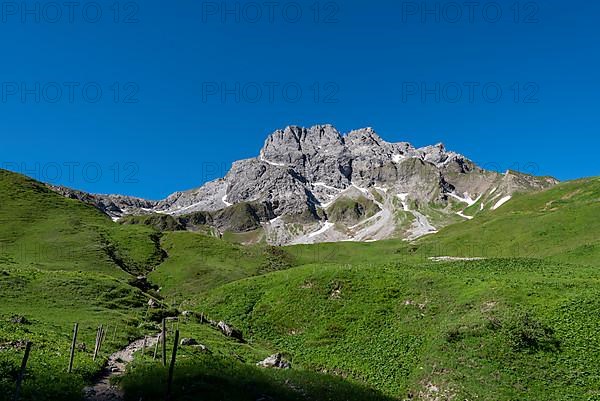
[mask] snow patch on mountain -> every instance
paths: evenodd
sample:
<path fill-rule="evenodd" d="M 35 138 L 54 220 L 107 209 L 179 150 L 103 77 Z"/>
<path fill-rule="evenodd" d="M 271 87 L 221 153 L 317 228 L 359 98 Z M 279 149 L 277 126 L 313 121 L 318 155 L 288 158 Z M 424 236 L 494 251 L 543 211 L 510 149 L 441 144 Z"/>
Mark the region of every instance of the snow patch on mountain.
<path fill-rule="evenodd" d="M 492 208 L 492 210 L 496 210 L 507 202 L 512 199 L 512 198 L 511 194 L 500 199 Z"/>

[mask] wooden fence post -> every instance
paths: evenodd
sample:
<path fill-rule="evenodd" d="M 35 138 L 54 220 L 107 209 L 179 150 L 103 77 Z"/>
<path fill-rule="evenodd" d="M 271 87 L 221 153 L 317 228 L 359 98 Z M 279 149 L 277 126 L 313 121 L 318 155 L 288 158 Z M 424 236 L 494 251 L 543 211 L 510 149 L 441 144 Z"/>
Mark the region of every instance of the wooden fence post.
<path fill-rule="evenodd" d="M 73 334 L 72 346 L 71 347 L 69 365 L 68 369 L 68 373 L 72 373 L 73 363 L 76 345 L 77 336 L 78 332 L 78 323 L 75 323 Z"/>
<path fill-rule="evenodd" d="M 162 360 L 163 366 L 166 366 L 166 360 L 167 356 L 166 351 L 166 319 L 162 319 L 162 334 L 161 338 L 162 342 Z"/>
<path fill-rule="evenodd" d="M 175 335 L 173 348 L 171 362 L 169 368 L 168 380 L 167 385 L 167 393 L 166 400 L 169 401 L 171 400 L 172 383 L 174 374 L 174 370 L 175 366 L 179 340 L 179 330 L 176 330 Z"/>
<path fill-rule="evenodd" d="M 102 352 L 101 351 L 101 349 L 106 338 L 107 330 L 102 327 L 102 324 L 101 327 L 99 340 L 98 353 Z"/>
<path fill-rule="evenodd" d="M 95 361 L 100 349 L 101 336 L 102 332 L 102 325 L 100 325 L 97 330 L 95 345 L 93 357 L 93 361 Z"/>
<path fill-rule="evenodd" d="M 95 361 L 97 353 L 98 344 L 99 328 L 97 328 L 95 340 L 94 350 L 93 357 L 93 361 Z"/>
<path fill-rule="evenodd" d="M 28 341 L 26 345 L 25 353 L 22 361 L 21 368 L 19 374 L 17 378 L 15 392 L 13 400 L 18 401 L 20 396 L 21 389 L 22 383 L 24 376 L 28 359 L 30 354 L 32 343 Z"/>

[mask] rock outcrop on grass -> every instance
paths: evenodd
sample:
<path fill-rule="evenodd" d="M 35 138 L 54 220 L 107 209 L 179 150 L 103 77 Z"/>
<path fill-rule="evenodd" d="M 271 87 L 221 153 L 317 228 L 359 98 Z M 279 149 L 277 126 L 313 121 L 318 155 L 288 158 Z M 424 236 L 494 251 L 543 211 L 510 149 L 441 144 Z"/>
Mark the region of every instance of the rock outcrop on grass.
<path fill-rule="evenodd" d="M 257 365 L 258 366 L 266 368 L 287 369 L 291 369 L 291 363 L 283 359 L 282 354 L 278 353 L 268 357 L 262 361 L 258 362 Z"/>

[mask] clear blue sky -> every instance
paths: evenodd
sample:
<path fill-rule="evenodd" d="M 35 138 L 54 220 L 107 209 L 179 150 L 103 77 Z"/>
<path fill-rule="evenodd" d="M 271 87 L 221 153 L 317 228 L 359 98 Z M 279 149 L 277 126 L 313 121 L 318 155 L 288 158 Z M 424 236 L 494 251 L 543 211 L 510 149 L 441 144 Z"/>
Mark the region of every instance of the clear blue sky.
<path fill-rule="evenodd" d="M 129 194 L 156 199 L 175 191 L 191 188 L 225 173 L 232 161 L 255 156 L 269 133 L 282 126 L 332 123 L 342 131 L 372 125 L 387 141 L 409 141 L 418 146 L 440 142 L 487 167 L 503 170 L 511 168 L 568 179 L 599 174 L 598 153 L 600 146 L 598 102 L 600 61 L 598 52 L 600 4 L 588 1 L 484 2 L 470 9 L 461 2 L 343 1 L 206 2 L 197 0 L 120 2 L 116 14 L 113 1 L 83 2 L 71 7 L 44 1 L 2 2 L 0 25 L 2 98 L 0 104 L 0 165 L 46 180 L 93 192 Z M 498 88 L 503 96 L 495 102 Z"/>

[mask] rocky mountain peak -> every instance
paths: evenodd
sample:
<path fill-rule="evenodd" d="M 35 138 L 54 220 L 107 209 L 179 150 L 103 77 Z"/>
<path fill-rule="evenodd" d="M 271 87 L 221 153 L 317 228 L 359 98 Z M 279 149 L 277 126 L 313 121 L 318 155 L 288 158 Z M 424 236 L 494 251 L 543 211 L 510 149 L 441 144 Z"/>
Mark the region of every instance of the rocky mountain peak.
<path fill-rule="evenodd" d="M 201 213 L 201 220 L 219 230 L 263 230 L 263 240 L 276 244 L 347 240 L 364 241 L 398 236 L 409 239 L 432 233 L 445 225 L 473 217 L 473 213 L 496 209 L 508 201 L 515 192 L 543 189 L 555 184 L 556 180 L 536 178 L 518 173 L 506 175 L 481 169 L 465 157 L 449 150 L 442 143 L 418 148 L 407 142 L 390 143 L 384 140 L 370 127 L 355 130 L 343 135 L 332 125 L 316 125 L 309 128 L 290 126 L 273 132 L 267 138 L 257 157 L 235 162 L 225 177 L 205 184 L 198 189 L 175 193 L 164 200 L 155 203 L 129 198 L 92 196 L 86 199 L 114 218 L 129 214 L 159 213 L 185 217 L 193 213 Z"/>
<path fill-rule="evenodd" d="M 373 146 L 380 146 L 384 142 L 380 136 L 375 132 L 373 128 L 369 127 L 351 131 L 345 137 L 347 142 L 361 143 L 361 144 Z"/>
<path fill-rule="evenodd" d="M 308 128 L 296 126 L 288 126 L 281 130 L 277 130 L 270 134 L 265 142 L 265 147 L 272 144 L 285 143 L 293 142 L 300 145 L 312 143 L 313 144 L 317 144 L 321 142 L 342 142 L 342 136 L 336 128 L 331 125 L 316 125 L 312 127 Z"/>
<path fill-rule="evenodd" d="M 308 158 L 320 152 L 339 153 L 345 144 L 341 134 L 331 125 L 317 125 L 310 128 L 306 128 L 295 126 L 289 126 L 282 130 L 278 130 L 269 135 L 259 155 L 260 160 L 269 164 L 282 167 L 290 165 L 298 166 L 305 164 Z"/>
<path fill-rule="evenodd" d="M 363 162 L 366 169 L 382 165 L 390 161 L 397 163 L 406 158 L 415 157 L 437 165 L 449 163 L 456 160 L 470 161 L 458 153 L 448 151 L 443 143 L 423 147 L 417 149 L 407 142 L 390 143 L 382 139 L 380 135 L 371 127 L 353 130 L 343 135 L 332 125 L 326 124 L 305 128 L 297 126 L 289 126 L 284 129 L 273 132 L 267 139 L 259 154 L 259 160 L 277 167 L 295 167 L 303 169 L 310 165 L 333 163 L 340 166 L 347 178 L 351 164 L 349 160 Z"/>

